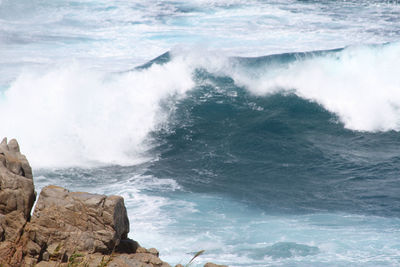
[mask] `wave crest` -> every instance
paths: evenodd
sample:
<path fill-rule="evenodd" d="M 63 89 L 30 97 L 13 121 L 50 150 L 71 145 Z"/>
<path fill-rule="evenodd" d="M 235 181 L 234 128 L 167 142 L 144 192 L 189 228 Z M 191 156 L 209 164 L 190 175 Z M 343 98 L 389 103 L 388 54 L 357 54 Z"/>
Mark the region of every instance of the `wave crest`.
<path fill-rule="evenodd" d="M 0 125 L 0 131 L 4 136 L 17 137 L 34 168 L 46 167 L 83 166 L 101 164 L 133 164 L 145 159 L 142 153 L 146 148 L 144 140 L 149 131 L 153 130 L 163 116 L 158 105 L 160 100 L 170 95 L 181 94 L 194 86 L 191 77 L 191 70 L 180 60 L 178 59 L 162 66 L 155 65 L 146 70 L 136 71 L 110 76 L 90 71 L 76 64 L 42 73 L 25 72 L 18 77 L 0 98 L 0 113 L 5 114 Z"/>
<path fill-rule="evenodd" d="M 293 90 L 298 96 L 318 103 L 328 110 L 336 114 L 348 129 L 362 131 L 379 131 L 400 130 L 400 77 L 397 72 L 400 67 L 400 43 L 376 46 L 350 47 L 340 51 L 333 51 L 324 55 L 316 55 L 312 53 L 295 61 L 284 64 L 263 65 L 251 71 L 236 67 L 232 69 L 231 74 L 237 84 L 244 86 L 254 93 L 260 95 L 265 95 L 282 90 Z"/>

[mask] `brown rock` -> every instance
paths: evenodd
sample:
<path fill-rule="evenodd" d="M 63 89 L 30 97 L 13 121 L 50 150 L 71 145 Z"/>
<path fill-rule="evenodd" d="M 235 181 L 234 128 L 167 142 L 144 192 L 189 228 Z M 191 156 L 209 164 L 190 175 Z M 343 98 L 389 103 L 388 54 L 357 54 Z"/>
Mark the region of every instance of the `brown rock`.
<path fill-rule="evenodd" d="M 131 260 L 132 259 L 135 259 L 141 262 L 148 263 L 154 265 L 161 265 L 163 262 L 156 256 L 149 253 L 137 253 L 130 255 Z"/>
<path fill-rule="evenodd" d="M 15 174 L 32 179 L 33 178 L 32 174 L 32 170 L 29 163 L 24 155 L 20 153 L 19 143 L 14 139 L 10 140 L 7 145 L 7 138 L 4 138 L 0 144 L 0 160 L 6 168 Z"/>
<path fill-rule="evenodd" d="M 170 267 L 169 263 L 164 262 L 154 255 L 149 253 L 137 253 L 133 254 L 124 254 L 114 255 L 112 261 L 106 266 L 115 267 L 149 267 Z"/>
<path fill-rule="evenodd" d="M 31 168 L 24 155 L 19 152 L 19 146 L 16 140 L 12 139 L 7 145 L 7 140 L 5 137 L 0 144 L 0 241 L 10 241 L 14 242 L 18 240 L 21 234 L 22 229 L 26 222 L 29 218 L 31 209 L 35 200 L 35 195 Z"/>
<path fill-rule="evenodd" d="M 206 267 L 229 267 L 226 265 L 220 265 L 212 263 L 208 262 L 210 263 L 207 263 L 203 266 Z"/>
<path fill-rule="evenodd" d="M 136 253 L 148 253 L 148 250 L 146 248 L 142 247 L 138 247 L 136 251 Z"/>
<path fill-rule="evenodd" d="M 130 239 L 122 239 L 117 247 L 116 246 L 115 252 L 120 253 L 128 253 L 126 254 L 136 253 L 138 249 L 140 246 L 138 242 Z"/>
<path fill-rule="evenodd" d="M 46 251 L 50 254 L 50 260 L 64 260 L 64 254 L 69 256 L 76 251 L 81 251 L 91 253 L 99 252 L 105 254 L 110 254 L 120 242 L 120 240 L 126 238 L 129 231 L 129 223 L 123 198 L 118 196 L 109 196 L 79 192 L 71 192 L 61 187 L 55 186 L 48 186 L 43 188 L 33 214 L 31 221 L 25 228 L 25 232 L 23 237 L 25 252 L 33 257 L 40 256 Z M 29 250 L 27 246 L 30 242 L 34 242 L 36 246 Z"/>
<path fill-rule="evenodd" d="M 35 195 L 31 168 L 24 155 L 21 154 L 17 141 L 13 139 L 8 143 L 5 137 L 0 144 L 0 242 L 0 264 L 14 266 L 20 265 L 23 257 L 22 248 L 17 244 L 21 237 L 23 229 L 30 217 L 30 212 L 36 197 Z"/>
<path fill-rule="evenodd" d="M 162 261 L 153 255 L 147 253 L 147 256 L 142 255 L 130 254 L 125 254 L 114 253 L 110 255 L 104 255 L 100 253 L 96 253 L 92 254 L 73 254 L 69 259 L 68 263 L 62 263 L 59 261 L 42 261 L 36 264 L 35 267 L 51 267 L 55 266 L 76 267 L 97 267 L 101 266 L 114 267 L 171 267 L 168 263 Z"/>
<path fill-rule="evenodd" d="M 152 254 L 153 255 L 158 257 L 159 255 L 159 251 L 158 250 L 154 248 L 150 248 L 149 250 L 148 248 L 148 253 Z"/>
<path fill-rule="evenodd" d="M 16 250 L 15 245 L 16 244 L 8 241 L 2 241 L 4 242 L 0 242 L 0 266 L 10 266 L 7 264 L 9 264 L 14 255 Z"/>

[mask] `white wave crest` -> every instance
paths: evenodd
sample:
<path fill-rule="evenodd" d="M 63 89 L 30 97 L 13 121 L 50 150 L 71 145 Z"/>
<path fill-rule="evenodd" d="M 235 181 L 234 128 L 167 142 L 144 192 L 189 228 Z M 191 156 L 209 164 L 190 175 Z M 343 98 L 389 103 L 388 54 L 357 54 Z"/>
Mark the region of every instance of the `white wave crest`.
<path fill-rule="evenodd" d="M 261 95 L 274 93 L 280 90 L 292 90 L 299 96 L 318 103 L 328 110 L 338 115 L 340 120 L 346 128 L 361 131 L 377 131 L 400 130 L 400 43 L 394 43 L 389 45 L 376 46 L 351 47 L 339 52 L 323 56 L 296 61 L 285 68 L 273 69 L 269 66 L 251 73 L 236 69 L 232 71 L 235 82 L 248 88 L 251 92 Z"/>
<path fill-rule="evenodd" d="M 172 95 L 184 96 L 186 92 L 195 86 L 192 75 L 195 68 L 206 68 L 209 72 L 233 77 L 236 84 L 247 87 L 253 94 L 266 95 L 283 90 L 289 90 L 306 99 L 316 102 L 337 115 L 346 128 L 361 131 L 379 131 L 400 130 L 400 77 L 398 73 L 400 66 L 400 43 L 380 46 L 351 47 L 339 52 L 296 61 L 283 68 L 276 68 L 270 66 L 254 69 L 242 69 L 233 64 L 230 68 L 226 56 L 205 51 L 173 51 L 173 60 L 163 65 L 154 65 L 148 69 L 113 75 L 90 71 L 77 64 L 40 73 L 29 71 L 22 73 L 0 97 L 0 112 L 3 116 L 0 125 L 0 132 L 2 136 L 14 137 L 18 139 L 34 168 L 45 167 L 89 166 L 100 164 L 133 164 L 148 160 L 143 152 L 147 149 L 145 140 L 149 133 L 169 116 L 162 113 L 159 104 L 164 99 Z"/>
<path fill-rule="evenodd" d="M 42 73 L 25 72 L 20 75 L 2 95 L 0 91 L 0 113 L 2 117 L 0 125 L 0 132 L 2 136 L 14 137 L 18 139 L 24 152 L 34 168 L 45 167 L 85 166 L 100 164 L 132 164 L 144 159 L 140 157 L 145 147 L 143 141 L 146 136 L 164 116 L 160 113 L 159 103 L 162 99 L 171 95 L 183 94 L 193 86 L 190 67 L 178 58 L 164 65 L 154 65 L 149 69 L 110 76 L 88 70 L 78 64 L 74 64 Z"/>

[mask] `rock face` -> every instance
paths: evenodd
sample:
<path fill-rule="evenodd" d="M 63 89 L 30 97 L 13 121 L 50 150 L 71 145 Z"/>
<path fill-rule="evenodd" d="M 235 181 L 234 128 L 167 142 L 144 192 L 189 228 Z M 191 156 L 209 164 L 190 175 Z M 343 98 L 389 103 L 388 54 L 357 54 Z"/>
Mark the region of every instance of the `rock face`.
<path fill-rule="evenodd" d="M 122 239 L 127 239 L 127 235 L 129 231 L 129 222 L 123 198 L 119 196 L 109 196 L 79 192 L 70 192 L 62 187 L 54 186 L 48 186 L 42 189 L 30 223 L 26 226 L 23 240 L 26 242 L 27 254 L 36 259 L 41 259 L 46 253 L 53 256 L 55 249 L 59 255 L 60 260 L 71 255 L 76 251 L 84 251 L 90 253 L 101 253 L 108 254 L 115 250 Z"/>
<path fill-rule="evenodd" d="M 0 241 L 15 241 L 19 238 L 19 233 L 25 223 L 29 219 L 31 209 L 35 200 L 35 195 L 31 168 L 24 155 L 20 154 L 19 146 L 16 140 L 12 139 L 7 145 L 7 139 L 5 138 L 0 144 Z"/>
<path fill-rule="evenodd" d="M 149 267 L 169 267 L 168 264 L 159 259 L 157 250 L 153 248 L 148 250 L 139 246 L 137 242 L 126 238 L 129 231 L 129 222 L 123 198 L 119 196 L 109 196 L 79 192 L 71 192 L 61 187 L 51 185 L 42 189 L 31 220 L 26 225 L 19 244 L 22 248 L 23 254 L 22 265 L 27 266 L 108 266 L 121 267 L 126 266 Z"/>
<path fill-rule="evenodd" d="M 142 267 L 170 267 L 170 265 L 159 258 L 159 252 L 154 248 L 146 249 L 127 237 L 129 230 L 129 222 L 123 198 L 119 196 L 109 196 L 79 192 L 71 192 L 64 188 L 52 185 L 43 188 L 31 219 L 30 213 L 36 197 L 33 183 L 32 170 L 25 156 L 21 154 L 18 143 L 14 139 L 7 143 L 6 138 L 0 144 L 0 266 L 4 267 L 25 266 L 50 267 L 56 266 L 75 267 L 79 266 Z M 221 266 L 208 264 L 207 266 Z"/>
<path fill-rule="evenodd" d="M 16 251 L 16 247 L 12 245 L 18 243 L 26 223 L 29 219 L 31 210 L 35 200 L 35 195 L 31 168 L 24 155 L 21 154 L 17 141 L 13 139 L 8 143 L 5 137 L 0 144 L 0 242 L 0 259 L 12 258 Z"/>
<path fill-rule="evenodd" d="M 229 267 L 225 265 L 220 265 L 212 263 L 207 263 L 203 266 L 206 267 Z"/>

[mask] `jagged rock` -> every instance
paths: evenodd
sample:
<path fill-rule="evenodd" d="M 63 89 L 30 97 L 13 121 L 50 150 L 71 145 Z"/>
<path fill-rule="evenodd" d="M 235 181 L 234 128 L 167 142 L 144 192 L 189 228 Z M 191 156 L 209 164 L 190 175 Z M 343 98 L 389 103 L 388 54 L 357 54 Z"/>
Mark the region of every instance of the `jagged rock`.
<path fill-rule="evenodd" d="M 10 140 L 7 144 L 7 138 L 4 138 L 0 144 L 0 242 L 0 265 L 12 262 L 16 264 L 22 259 L 22 249 L 16 245 L 20 238 L 24 227 L 27 221 L 30 217 L 30 212 L 36 198 L 35 194 L 31 168 L 25 156 L 20 153 L 19 145 L 15 139 Z"/>
<path fill-rule="evenodd" d="M 143 253 L 125 254 L 115 255 L 112 260 L 107 266 L 112 267 L 170 267 L 169 263 L 164 262 L 157 256 L 149 252 L 145 253 Z"/>
<path fill-rule="evenodd" d="M 118 245 L 121 239 L 126 239 L 129 231 L 129 222 L 124 204 L 123 198 L 119 196 L 109 196 L 79 192 L 71 192 L 61 187 L 51 185 L 42 189 L 32 217 L 31 222 L 26 225 L 23 239 L 25 251 L 30 257 L 39 258 L 46 252 L 50 254 L 50 259 L 62 261 L 76 251 L 82 251 L 90 253 L 94 253 L 99 252 L 105 254 L 110 254 Z M 26 249 L 29 247 L 33 248 L 30 250 Z"/>
<path fill-rule="evenodd" d="M 226 265 L 219 265 L 212 263 L 209 262 L 205 264 L 204 267 L 229 267 Z M 183 267 L 185 266 L 181 264 L 177 264 L 177 265 L 174 266 L 176 267 Z"/>
<path fill-rule="evenodd" d="M 138 247 L 136 251 L 136 253 L 148 253 L 147 249 L 143 247 Z"/>
<path fill-rule="evenodd" d="M 128 254 L 137 252 L 137 250 L 141 248 L 138 242 L 130 239 L 122 239 L 117 247 L 116 246 L 115 252 L 120 253 L 128 253 Z"/>
<path fill-rule="evenodd" d="M 148 253 L 152 254 L 153 255 L 158 257 L 159 255 L 159 251 L 158 250 L 154 248 L 150 248 L 149 250 L 148 248 Z"/>
<path fill-rule="evenodd" d="M 104 255 L 100 253 L 88 254 L 79 254 L 75 253 L 70 257 L 68 262 L 62 263 L 59 261 L 53 260 L 45 261 L 41 261 L 34 266 L 37 267 L 51 267 L 55 266 L 64 267 L 96 267 L 100 266 L 115 267 L 171 267 L 168 263 L 164 262 L 154 255 L 150 253 L 138 253 L 130 254 L 124 253 L 122 254 L 118 253 L 114 253 L 110 255 Z"/>
<path fill-rule="evenodd" d="M 33 178 L 32 171 L 31 167 L 30 167 L 29 163 L 24 155 L 20 153 L 19 143 L 15 139 L 11 139 L 7 145 L 7 138 L 4 138 L 0 144 L 0 161 L 3 165 L 5 167 L 10 171 L 17 175 L 25 177 L 31 179 Z"/>

